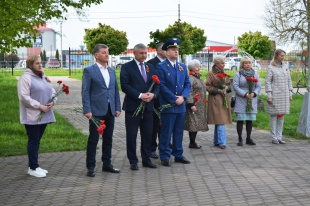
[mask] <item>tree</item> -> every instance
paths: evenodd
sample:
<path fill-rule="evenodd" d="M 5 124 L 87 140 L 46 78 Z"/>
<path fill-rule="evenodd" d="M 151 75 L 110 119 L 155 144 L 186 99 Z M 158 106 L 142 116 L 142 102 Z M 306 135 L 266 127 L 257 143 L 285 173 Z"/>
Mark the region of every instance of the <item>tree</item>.
<path fill-rule="evenodd" d="M 150 32 L 150 38 L 154 40 L 147 46 L 153 47 L 154 49 L 159 42 L 164 42 L 168 39 L 172 37 L 174 37 L 179 38 L 181 42 L 180 45 L 179 52 L 183 61 L 183 55 L 189 54 L 193 54 L 197 52 L 202 50 L 205 46 L 206 41 L 207 39 L 205 35 L 204 37 L 204 30 L 200 29 L 201 28 L 193 27 L 192 25 L 185 22 L 175 21 L 174 25 L 170 25 L 163 31 L 159 31 L 158 29 L 154 32 Z"/>
<path fill-rule="evenodd" d="M 255 58 L 264 58 L 268 57 L 273 48 L 272 46 L 272 42 L 269 38 L 268 36 L 265 36 L 261 34 L 262 33 L 257 31 L 253 33 L 250 31 L 248 34 L 247 32 L 241 35 L 238 39 L 237 47 L 240 49 L 245 51 L 251 55 Z"/>
<path fill-rule="evenodd" d="M 117 55 L 127 50 L 127 47 L 129 43 L 125 32 L 113 29 L 111 26 L 99 23 L 99 27 L 98 28 L 90 29 L 85 29 L 85 32 L 84 41 L 86 45 L 86 48 L 88 52 L 93 53 L 93 48 L 94 48 L 96 44 L 106 44 L 109 48 L 109 53 L 113 55 Z"/>
<path fill-rule="evenodd" d="M 42 60 L 44 63 L 47 59 L 46 55 L 46 51 L 44 49 L 43 51 L 43 56 Z"/>
<path fill-rule="evenodd" d="M 44 52 L 40 51 L 40 56 L 42 62 L 43 60 L 43 53 Z"/>
<path fill-rule="evenodd" d="M 13 1 L 5 0 L 0 1 L 0 7 L 1 11 L 0 20 L 1 24 L 0 29 L 0 52 L 10 52 L 15 48 L 24 47 L 32 47 L 32 42 L 35 38 L 38 33 L 37 28 L 42 25 L 47 21 L 55 18 L 58 19 L 66 19 L 65 15 L 68 13 L 69 8 L 75 9 L 78 15 L 82 15 L 84 6 L 89 7 L 93 4 L 97 4 L 102 3 L 103 0 L 84 0 L 80 1 L 72 0 L 57 0 L 59 1 L 51 0 L 34 1 L 32 0 L 17 0 Z"/>
<path fill-rule="evenodd" d="M 9 62 L 13 61 L 14 62 L 18 62 L 19 61 L 19 57 L 15 54 L 9 54 L 5 55 L 5 61 Z"/>
<path fill-rule="evenodd" d="M 57 48 L 56 51 L 55 57 L 59 62 L 59 52 Z"/>
<path fill-rule="evenodd" d="M 294 42 L 298 44 L 302 41 L 308 39 L 308 26 L 307 13 L 310 11 L 307 11 L 308 4 L 308 0 L 269 0 L 269 4 L 266 4 L 264 18 L 266 26 L 270 29 L 270 33 L 271 37 L 280 43 L 284 44 Z"/>

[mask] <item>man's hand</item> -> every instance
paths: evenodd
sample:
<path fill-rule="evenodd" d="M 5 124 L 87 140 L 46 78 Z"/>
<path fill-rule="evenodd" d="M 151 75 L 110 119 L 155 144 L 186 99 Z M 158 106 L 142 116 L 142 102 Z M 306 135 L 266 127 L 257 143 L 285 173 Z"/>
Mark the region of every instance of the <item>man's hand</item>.
<path fill-rule="evenodd" d="M 197 110 L 196 106 L 192 106 L 191 109 L 191 110 L 193 113 L 197 111 Z"/>
<path fill-rule="evenodd" d="M 184 101 L 184 97 L 182 96 L 177 96 L 176 95 L 177 99 L 175 102 L 176 105 L 181 105 Z"/>
<path fill-rule="evenodd" d="M 144 92 L 141 96 L 142 101 L 146 102 L 147 103 L 151 101 L 154 97 L 154 94 L 149 92 L 145 93 Z"/>
<path fill-rule="evenodd" d="M 93 118 L 92 117 L 92 113 L 90 112 L 83 115 L 89 119 Z"/>
<path fill-rule="evenodd" d="M 115 117 L 119 117 L 121 113 L 121 111 L 115 111 Z"/>

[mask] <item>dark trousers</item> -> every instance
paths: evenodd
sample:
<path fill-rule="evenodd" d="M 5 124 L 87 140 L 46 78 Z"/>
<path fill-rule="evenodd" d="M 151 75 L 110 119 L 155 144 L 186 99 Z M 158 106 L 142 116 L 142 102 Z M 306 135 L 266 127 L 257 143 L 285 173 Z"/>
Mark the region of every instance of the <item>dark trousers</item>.
<path fill-rule="evenodd" d="M 104 166 L 108 166 L 111 165 L 112 144 L 113 140 L 112 138 L 113 136 L 115 118 L 112 114 L 109 105 L 109 110 L 105 116 L 92 116 L 95 118 L 99 120 L 105 120 L 105 123 L 106 127 L 102 136 L 102 155 L 101 159 L 103 163 Z M 97 146 L 99 139 L 99 135 L 97 131 L 97 127 L 90 119 L 89 122 L 89 136 L 87 146 L 87 147 L 86 168 L 91 169 L 95 168 L 96 164 L 96 152 Z"/>
<path fill-rule="evenodd" d="M 127 154 L 130 164 L 136 164 L 138 163 L 138 159 L 136 153 L 136 144 L 138 129 L 140 126 L 141 142 L 141 146 L 140 150 L 141 152 L 142 162 L 146 163 L 151 162 L 150 158 L 149 158 L 151 151 L 150 149 L 152 132 L 153 118 L 153 111 L 148 111 L 145 110 L 142 119 L 140 114 L 136 117 L 131 117 L 133 116 L 133 112 L 125 112 L 126 137 Z"/>
<path fill-rule="evenodd" d="M 154 111 L 153 116 L 153 124 L 152 135 L 151 146 L 151 150 L 152 152 L 156 152 L 157 146 L 158 146 L 157 141 L 157 139 L 160 139 L 160 120 L 156 113 Z"/>
<path fill-rule="evenodd" d="M 40 141 L 43 135 L 46 128 L 47 124 L 42 124 L 38 125 L 25 125 L 26 130 L 28 138 L 27 153 L 28 151 L 28 165 L 30 168 L 30 169 L 34 170 L 39 167 L 38 160 L 38 154 L 40 143 Z"/>

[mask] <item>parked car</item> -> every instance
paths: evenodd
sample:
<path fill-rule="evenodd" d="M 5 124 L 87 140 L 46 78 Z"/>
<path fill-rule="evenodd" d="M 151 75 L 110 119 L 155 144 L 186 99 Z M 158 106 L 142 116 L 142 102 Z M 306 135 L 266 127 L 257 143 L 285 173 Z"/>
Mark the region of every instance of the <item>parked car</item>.
<path fill-rule="evenodd" d="M 229 57 L 228 58 L 227 57 L 225 61 L 225 65 L 224 69 L 235 70 L 237 70 L 239 68 L 241 57 Z"/>
<path fill-rule="evenodd" d="M 55 58 L 48 58 L 50 59 L 46 62 L 45 67 L 46 68 L 60 68 L 60 62 Z"/>
<path fill-rule="evenodd" d="M 132 60 L 133 60 L 134 57 L 130 56 L 120 56 L 119 58 L 119 62 L 120 63 L 116 64 L 116 68 L 121 68 L 122 65 Z"/>

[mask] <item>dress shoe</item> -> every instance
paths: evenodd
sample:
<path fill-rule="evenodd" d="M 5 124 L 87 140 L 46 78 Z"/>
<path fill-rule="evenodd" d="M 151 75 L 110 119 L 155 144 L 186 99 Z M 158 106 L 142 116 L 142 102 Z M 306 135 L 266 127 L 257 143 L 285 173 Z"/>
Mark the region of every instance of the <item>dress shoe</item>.
<path fill-rule="evenodd" d="M 197 144 L 198 143 L 193 143 L 195 144 L 189 144 L 189 148 L 194 149 L 201 149 L 202 146 Z"/>
<path fill-rule="evenodd" d="M 284 140 L 280 139 L 278 139 L 279 144 L 286 144 L 286 142 Z"/>
<path fill-rule="evenodd" d="M 237 146 L 243 146 L 243 142 L 241 141 L 240 140 L 237 144 Z"/>
<path fill-rule="evenodd" d="M 186 164 L 190 164 L 190 161 L 188 160 L 184 157 L 183 158 L 175 159 L 175 162 L 180 163 Z"/>
<path fill-rule="evenodd" d="M 139 168 L 137 164 L 131 164 L 130 167 L 131 170 L 139 170 Z"/>
<path fill-rule="evenodd" d="M 95 173 L 94 169 L 90 168 L 92 169 L 88 169 L 87 174 L 88 177 L 95 177 Z"/>
<path fill-rule="evenodd" d="M 226 147 L 226 145 L 220 145 L 219 148 L 221 149 L 225 149 Z"/>
<path fill-rule="evenodd" d="M 167 167 L 171 165 L 170 164 L 169 160 L 161 160 L 161 163 L 162 165 Z"/>
<path fill-rule="evenodd" d="M 113 165 L 108 165 L 110 166 L 102 166 L 102 171 L 113 173 L 118 173 L 121 171 L 119 169 L 113 168 Z"/>
<path fill-rule="evenodd" d="M 142 163 L 143 168 L 144 167 L 153 168 L 157 168 L 157 165 L 156 165 L 151 162 L 145 162 L 147 163 L 143 162 Z"/>
<path fill-rule="evenodd" d="M 277 140 L 272 140 L 272 143 L 275 144 L 279 144 L 279 141 Z"/>
<path fill-rule="evenodd" d="M 154 152 L 152 152 L 150 156 L 150 158 L 157 159 L 160 157 Z"/>
<path fill-rule="evenodd" d="M 173 147 L 173 146 L 170 142 L 169 146 L 171 150 Z"/>
<path fill-rule="evenodd" d="M 247 138 L 246 140 L 246 144 L 251 145 L 256 145 L 256 144 L 251 138 Z"/>

